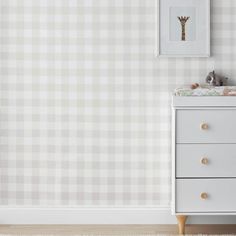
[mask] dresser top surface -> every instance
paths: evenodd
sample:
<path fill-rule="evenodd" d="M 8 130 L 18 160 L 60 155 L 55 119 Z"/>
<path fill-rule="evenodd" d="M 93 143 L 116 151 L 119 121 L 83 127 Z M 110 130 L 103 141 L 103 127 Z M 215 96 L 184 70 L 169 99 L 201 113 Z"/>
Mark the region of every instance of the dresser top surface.
<path fill-rule="evenodd" d="M 200 86 L 194 89 L 191 88 L 191 86 L 183 86 L 175 89 L 174 94 L 176 96 L 185 96 L 183 97 L 190 96 L 212 96 L 236 96 L 236 86 L 220 86 L 216 87 L 207 85 L 200 85 Z"/>
<path fill-rule="evenodd" d="M 236 109 L 236 96 L 184 96 L 173 96 L 172 99 L 172 106 L 175 107 L 231 107 L 235 109 Z"/>
<path fill-rule="evenodd" d="M 177 88 L 175 90 L 173 95 L 172 104 L 175 107 L 235 107 L 236 109 L 236 86 L 227 86 L 215 87 L 207 85 L 202 85 L 195 89 L 191 89 L 191 86 L 185 86 Z"/>

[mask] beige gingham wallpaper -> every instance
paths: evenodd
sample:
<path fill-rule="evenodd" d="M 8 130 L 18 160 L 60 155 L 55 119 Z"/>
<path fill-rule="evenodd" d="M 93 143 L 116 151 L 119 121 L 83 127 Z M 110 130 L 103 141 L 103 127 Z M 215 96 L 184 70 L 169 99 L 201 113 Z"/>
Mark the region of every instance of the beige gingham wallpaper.
<path fill-rule="evenodd" d="M 236 78 L 236 0 L 212 0 L 212 58 L 156 58 L 156 0 L 0 0 L 0 163 L 0 205 L 55 206 L 168 206 L 170 202 L 170 142 L 170 92 L 176 85 L 203 81 L 207 73 L 214 68 L 232 78 Z"/>

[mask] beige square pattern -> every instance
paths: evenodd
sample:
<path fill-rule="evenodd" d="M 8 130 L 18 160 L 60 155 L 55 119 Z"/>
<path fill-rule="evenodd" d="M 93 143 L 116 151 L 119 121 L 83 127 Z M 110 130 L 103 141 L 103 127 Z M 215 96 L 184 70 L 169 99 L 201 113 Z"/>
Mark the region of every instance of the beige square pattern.
<path fill-rule="evenodd" d="M 156 0 L 0 0 L 0 191 L 0 206 L 141 206 L 166 206 L 170 205 L 171 133 L 170 127 L 171 113 L 171 91 L 178 85 L 203 81 L 208 72 L 213 69 L 224 73 L 233 81 L 236 75 L 236 27 L 236 0 L 212 0 L 212 58 L 156 58 Z"/>

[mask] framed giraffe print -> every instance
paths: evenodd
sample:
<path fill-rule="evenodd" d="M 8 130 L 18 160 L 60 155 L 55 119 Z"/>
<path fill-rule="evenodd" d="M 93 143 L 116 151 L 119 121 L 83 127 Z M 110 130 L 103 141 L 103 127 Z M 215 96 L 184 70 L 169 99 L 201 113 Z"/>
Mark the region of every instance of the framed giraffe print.
<path fill-rule="evenodd" d="M 179 57 L 210 57 L 210 0 L 157 0 L 157 7 L 158 17 L 157 21 L 158 35 L 157 39 L 158 53 L 159 56 Z"/>

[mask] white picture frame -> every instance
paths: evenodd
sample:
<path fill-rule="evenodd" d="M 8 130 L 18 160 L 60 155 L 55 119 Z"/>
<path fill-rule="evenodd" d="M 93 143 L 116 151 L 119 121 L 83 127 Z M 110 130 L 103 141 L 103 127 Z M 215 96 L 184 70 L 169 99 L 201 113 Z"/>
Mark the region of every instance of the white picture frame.
<path fill-rule="evenodd" d="M 167 57 L 210 57 L 210 0 L 157 0 L 157 55 Z M 185 27 L 181 24 L 185 21 Z"/>

